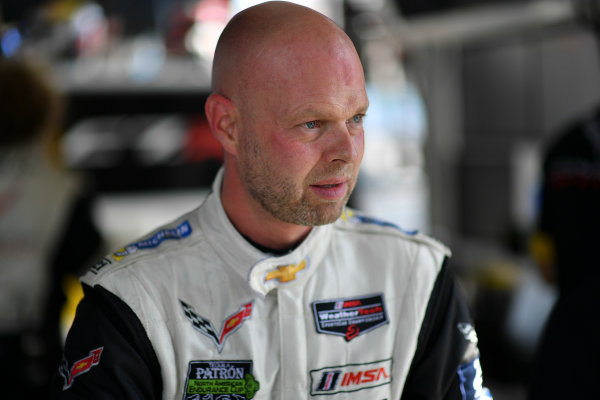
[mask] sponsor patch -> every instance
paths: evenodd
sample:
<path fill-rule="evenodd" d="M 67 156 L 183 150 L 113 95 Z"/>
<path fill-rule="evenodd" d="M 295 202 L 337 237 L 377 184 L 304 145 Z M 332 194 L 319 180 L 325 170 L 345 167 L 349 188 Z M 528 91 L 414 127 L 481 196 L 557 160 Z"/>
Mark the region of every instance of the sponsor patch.
<path fill-rule="evenodd" d="M 247 400 L 252 399 L 260 388 L 260 384 L 252 374 L 253 361 L 190 361 L 186 381 L 184 400 Z"/>
<path fill-rule="evenodd" d="M 389 359 L 370 363 L 356 364 L 349 364 L 341 366 L 329 367 L 311 371 L 311 395 L 330 395 L 343 392 L 350 392 L 377 387 L 389 384 L 392 380 L 392 360 Z"/>
<path fill-rule="evenodd" d="M 90 269 L 91 272 L 95 274 L 98 274 L 102 268 L 112 263 L 109 258 L 103 257 L 102 259 L 93 266 Z"/>
<path fill-rule="evenodd" d="M 141 250 L 155 248 L 159 246 L 163 241 L 172 239 L 177 240 L 182 239 L 190 235 L 192 231 L 192 229 L 188 221 L 185 221 L 175 228 L 161 230 L 155 233 L 152 237 L 129 245 L 113 253 L 112 257 L 118 261 L 129 255 Z"/>
<path fill-rule="evenodd" d="M 296 273 L 300 272 L 306 268 L 307 264 L 306 260 L 304 260 L 298 264 L 285 265 L 279 266 L 274 270 L 267 273 L 265 277 L 265 282 L 273 279 L 277 279 L 280 283 L 284 283 L 292 281 L 296 279 Z"/>
<path fill-rule="evenodd" d="M 407 235 L 412 236 L 418 234 L 418 230 L 406 230 L 396 224 L 387 221 L 372 217 L 361 215 L 355 214 L 352 210 L 346 209 L 342 215 L 342 219 L 349 221 L 354 221 L 358 223 L 379 225 L 378 226 L 390 227 L 400 231 Z"/>
<path fill-rule="evenodd" d="M 65 382 L 63 386 L 63 391 L 71 387 L 75 378 L 80 375 L 89 372 L 91 368 L 99 364 L 101 355 L 104 347 L 101 347 L 90 351 L 89 355 L 73 363 L 72 367 L 69 369 L 67 360 L 64 357 L 59 369 L 60 375 L 64 378 Z"/>
<path fill-rule="evenodd" d="M 478 357 L 471 362 L 460 366 L 457 372 L 459 377 L 460 382 L 461 400 L 491 400 L 492 398 L 490 391 L 486 388 L 483 385 L 482 371 L 479 359 Z"/>
<path fill-rule="evenodd" d="M 313 303 L 313 311 L 316 325 L 318 333 L 330 334 L 342 336 L 348 341 L 388 323 L 388 320 L 384 303 L 383 294 L 378 294 L 369 296 L 350 298 L 336 299 L 321 301 L 317 301 Z"/>
<path fill-rule="evenodd" d="M 212 340 L 220 353 L 224 346 L 226 339 L 234 332 L 239 329 L 244 321 L 250 318 L 252 311 L 252 301 L 242 306 L 237 312 L 225 319 L 220 333 L 219 334 L 209 320 L 197 314 L 192 306 L 179 299 L 185 316 L 192 324 L 195 329 Z"/>
<path fill-rule="evenodd" d="M 465 339 L 466 340 L 470 342 L 475 344 L 478 343 L 478 339 L 477 334 L 472 324 L 468 323 L 458 323 L 457 326 L 458 330 L 462 333 Z"/>

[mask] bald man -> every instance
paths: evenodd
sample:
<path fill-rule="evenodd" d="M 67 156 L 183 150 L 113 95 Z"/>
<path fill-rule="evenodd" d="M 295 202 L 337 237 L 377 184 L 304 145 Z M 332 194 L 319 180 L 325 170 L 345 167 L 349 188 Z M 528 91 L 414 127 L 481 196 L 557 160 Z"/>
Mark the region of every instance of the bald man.
<path fill-rule="evenodd" d="M 283 2 L 269 2 L 247 9 L 234 17 L 221 35 L 214 57 L 212 92 L 205 106 L 208 123 L 224 150 L 224 165 L 215 180 L 212 192 L 199 208 L 106 257 L 82 278 L 85 294 L 68 337 L 56 389 L 61 398 L 228 399 L 471 399 L 484 398 L 475 331 L 446 264 L 450 251 L 425 235 L 407 233 L 393 225 L 364 216 L 345 207 L 357 179 L 364 144 L 363 119 L 368 107 L 363 70 L 354 46 L 344 32 L 330 20 L 307 8 Z"/>

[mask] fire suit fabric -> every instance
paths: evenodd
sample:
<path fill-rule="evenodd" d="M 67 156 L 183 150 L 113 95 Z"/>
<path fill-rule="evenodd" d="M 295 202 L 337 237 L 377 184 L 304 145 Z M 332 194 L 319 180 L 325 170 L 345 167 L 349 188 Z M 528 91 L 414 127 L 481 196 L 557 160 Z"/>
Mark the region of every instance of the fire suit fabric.
<path fill-rule="evenodd" d="M 261 252 L 251 245 L 232 227 L 219 200 L 221 172 L 205 202 L 197 209 L 140 240 L 105 257 L 82 278 L 86 291 L 67 341 L 56 392 L 58 398 L 74 398 L 85 392 L 86 398 L 235 399 L 412 399 L 416 398 L 469 399 L 484 396 L 475 335 L 466 306 L 445 263 L 450 252 L 439 243 L 421 234 L 408 235 L 394 226 L 348 210 L 333 224 L 315 227 L 301 245 L 288 254 L 276 256 Z"/>

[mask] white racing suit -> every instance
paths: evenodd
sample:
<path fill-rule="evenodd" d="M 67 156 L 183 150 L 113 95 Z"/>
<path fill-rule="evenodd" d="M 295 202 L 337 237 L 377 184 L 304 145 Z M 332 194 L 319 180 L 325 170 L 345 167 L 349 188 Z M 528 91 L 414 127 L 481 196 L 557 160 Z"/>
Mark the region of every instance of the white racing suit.
<path fill-rule="evenodd" d="M 348 210 L 333 224 L 314 227 L 308 237 L 293 251 L 279 256 L 263 253 L 246 241 L 229 222 L 220 200 L 221 172 L 208 198 L 199 208 L 103 259 L 82 278 L 85 293 L 68 338 L 54 393 L 60 398 L 220 399 L 292 400 L 309 399 L 337 400 L 462 399 L 487 398 L 489 392 L 483 388 L 476 339 L 467 309 L 446 266 L 449 250 L 426 236 L 407 233 L 390 224 L 370 219 Z"/>

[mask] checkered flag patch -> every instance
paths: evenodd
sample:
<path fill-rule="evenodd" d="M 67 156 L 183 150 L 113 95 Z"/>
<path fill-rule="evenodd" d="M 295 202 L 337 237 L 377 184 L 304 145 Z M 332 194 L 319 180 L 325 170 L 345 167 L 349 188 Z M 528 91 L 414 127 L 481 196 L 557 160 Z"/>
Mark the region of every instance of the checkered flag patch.
<path fill-rule="evenodd" d="M 218 348 L 220 353 L 222 349 L 222 344 L 220 341 L 215 329 L 210 321 L 197 314 L 191 305 L 188 304 L 181 300 L 179 300 L 184 312 L 185 317 L 190 321 L 195 329 L 204 335 L 210 338 Z"/>

